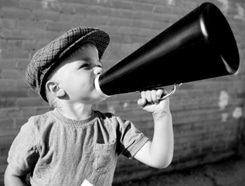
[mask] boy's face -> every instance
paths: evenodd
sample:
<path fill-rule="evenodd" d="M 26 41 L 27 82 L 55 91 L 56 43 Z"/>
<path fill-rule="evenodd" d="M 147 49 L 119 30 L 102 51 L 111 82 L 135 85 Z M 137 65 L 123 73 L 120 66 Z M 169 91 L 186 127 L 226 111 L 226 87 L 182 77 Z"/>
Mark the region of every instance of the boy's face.
<path fill-rule="evenodd" d="M 77 52 L 67 59 L 62 62 L 57 68 L 57 69 L 53 75 L 54 80 L 59 83 L 60 88 L 62 88 L 66 93 L 70 102 L 75 102 L 73 103 L 80 102 L 86 104 L 92 104 L 96 102 L 101 101 L 105 98 L 100 95 L 100 93 L 95 89 L 94 82 L 96 76 L 100 75 L 102 71 L 102 65 L 100 61 L 97 48 L 92 44 L 84 44 Z"/>

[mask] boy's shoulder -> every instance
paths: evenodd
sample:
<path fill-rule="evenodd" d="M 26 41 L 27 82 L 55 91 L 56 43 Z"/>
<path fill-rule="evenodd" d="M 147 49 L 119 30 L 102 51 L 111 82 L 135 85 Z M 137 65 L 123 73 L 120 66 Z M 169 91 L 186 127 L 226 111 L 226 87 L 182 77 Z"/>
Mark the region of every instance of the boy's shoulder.
<path fill-rule="evenodd" d="M 40 129 L 45 128 L 48 126 L 46 125 L 54 122 L 55 121 L 51 121 L 55 119 L 52 116 L 52 111 L 48 111 L 48 112 L 42 114 L 36 115 L 30 117 L 27 122 L 24 126 L 25 127 Z"/>
<path fill-rule="evenodd" d="M 41 121 L 43 122 L 44 121 L 49 120 L 47 119 L 51 118 L 52 112 L 54 111 L 48 111 L 42 114 L 34 115 L 29 118 L 29 122 L 30 121 L 37 123 Z"/>

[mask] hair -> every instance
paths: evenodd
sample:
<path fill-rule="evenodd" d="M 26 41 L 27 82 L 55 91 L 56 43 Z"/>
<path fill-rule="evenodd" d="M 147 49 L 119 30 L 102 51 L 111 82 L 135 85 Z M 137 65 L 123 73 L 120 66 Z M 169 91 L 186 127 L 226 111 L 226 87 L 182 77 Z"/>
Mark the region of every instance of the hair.
<path fill-rule="evenodd" d="M 81 48 L 85 45 L 87 44 L 92 45 L 96 47 L 95 43 L 88 41 L 90 42 L 85 42 L 83 43 L 78 47 L 66 53 L 67 54 L 62 57 L 63 58 L 57 59 L 59 60 L 55 62 L 56 64 L 50 71 L 47 76 L 46 79 L 45 84 L 45 88 L 44 92 L 46 96 L 47 100 L 49 104 L 52 108 L 57 108 L 58 106 L 58 104 L 55 97 L 52 96 L 49 92 L 46 87 L 46 83 L 50 80 L 55 72 L 55 70 L 59 65 L 60 64 L 66 60 L 70 59 L 71 58 L 78 53 Z"/>

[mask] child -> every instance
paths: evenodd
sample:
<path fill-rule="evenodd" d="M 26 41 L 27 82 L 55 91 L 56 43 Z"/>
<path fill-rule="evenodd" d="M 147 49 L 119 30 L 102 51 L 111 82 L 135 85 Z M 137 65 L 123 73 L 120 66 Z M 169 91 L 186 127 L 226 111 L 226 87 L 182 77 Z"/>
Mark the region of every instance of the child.
<path fill-rule="evenodd" d="M 26 124 L 23 125 L 19 133 L 15 139 L 10 149 L 8 159 L 8 164 L 5 174 L 5 182 L 6 186 L 15 185 L 13 186 L 26 185 L 25 180 L 29 174 L 31 186 L 78 186 L 85 185 L 108 186 L 112 184 L 114 172 L 116 167 L 117 157 L 122 154 L 129 158 L 134 158 L 150 166 L 157 168 L 163 168 L 169 165 L 172 159 L 173 153 L 173 134 L 171 114 L 169 108 L 169 99 L 159 100 L 164 93 L 163 90 L 156 90 L 142 91 L 138 104 L 145 110 L 152 113 L 154 122 L 154 130 L 153 139 L 150 140 L 139 131 L 135 127 L 131 122 L 109 113 L 102 113 L 92 109 L 92 105 L 105 99 L 105 96 L 95 89 L 94 80 L 102 71 L 101 57 L 109 42 L 109 37 L 107 33 L 98 29 L 79 27 L 70 30 L 38 51 L 34 56 L 27 68 L 26 79 L 33 89 L 46 101 L 55 109 L 42 115 L 31 117 Z"/>

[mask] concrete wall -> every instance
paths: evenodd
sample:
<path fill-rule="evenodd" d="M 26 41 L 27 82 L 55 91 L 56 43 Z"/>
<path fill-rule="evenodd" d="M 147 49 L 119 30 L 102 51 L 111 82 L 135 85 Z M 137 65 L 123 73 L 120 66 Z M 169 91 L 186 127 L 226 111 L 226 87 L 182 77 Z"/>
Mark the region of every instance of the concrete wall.
<path fill-rule="evenodd" d="M 30 116 L 46 112 L 49 108 L 26 84 L 24 78 L 25 69 L 35 51 L 70 28 L 79 25 L 100 27 L 111 35 L 111 42 L 104 56 L 103 63 L 106 69 L 125 57 L 203 2 L 202 0 L 90 0 L 0 0 L 0 186 L 3 181 L 3 174 L 5 169 L 8 150 L 21 125 L 26 122 Z M 155 170 L 133 160 L 130 161 L 120 157 L 115 175 L 115 182 L 142 177 L 151 174 L 194 166 L 198 164 L 216 161 L 236 153 L 237 144 L 240 137 L 240 128 L 243 123 L 245 87 L 244 82 L 245 78 L 243 74 L 245 70 L 244 64 L 245 28 L 245 2 L 241 0 L 214 0 L 208 1 L 217 5 L 228 19 L 238 43 L 240 55 L 241 67 L 238 75 L 222 77 L 201 81 L 183 84 L 171 98 L 171 108 L 173 115 L 175 138 L 175 150 L 173 164 L 166 170 Z M 131 120 L 151 138 L 153 128 L 151 116 L 138 108 L 136 104 L 139 93 L 132 93 L 115 96 L 96 106 L 100 110 L 113 112 Z M 188 60 L 180 62 L 188 63 Z"/>

